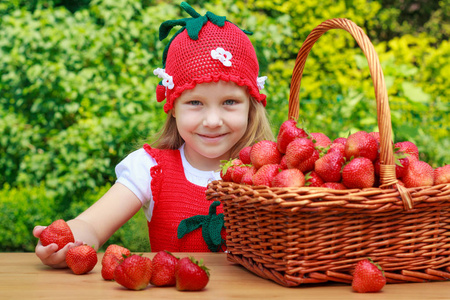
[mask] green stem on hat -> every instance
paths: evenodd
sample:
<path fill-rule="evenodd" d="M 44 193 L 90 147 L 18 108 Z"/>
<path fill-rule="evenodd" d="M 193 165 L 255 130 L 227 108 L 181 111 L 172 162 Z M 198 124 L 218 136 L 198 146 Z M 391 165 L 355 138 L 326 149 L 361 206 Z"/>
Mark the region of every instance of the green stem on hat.
<path fill-rule="evenodd" d="M 193 40 L 197 40 L 200 31 L 203 27 L 208 21 L 222 28 L 225 24 L 226 18 L 225 16 L 218 16 L 208 11 L 203 17 L 197 12 L 186 2 L 182 2 L 180 6 L 192 17 L 175 20 L 169 20 L 162 23 L 159 29 L 159 36 L 160 42 L 167 37 L 172 29 L 176 26 L 182 26 L 182 28 L 176 32 L 174 36 L 170 40 L 166 46 L 163 53 L 163 67 L 165 68 L 168 50 L 172 42 L 176 36 L 186 29 L 189 37 Z M 243 30 L 244 33 L 251 35 L 253 32 Z"/>

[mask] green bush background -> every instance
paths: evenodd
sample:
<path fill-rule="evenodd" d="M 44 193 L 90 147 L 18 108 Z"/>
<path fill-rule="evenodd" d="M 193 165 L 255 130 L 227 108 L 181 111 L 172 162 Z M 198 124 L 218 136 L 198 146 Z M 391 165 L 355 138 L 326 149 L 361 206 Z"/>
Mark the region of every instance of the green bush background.
<path fill-rule="evenodd" d="M 115 180 L 114 166 L 156 132 L 165 118 L 161 105 L 155 101 L 155 89 L 158 79 L 152 72 L 161 65 L 162 51 L 167 41 L 160 42 L 157 37 L 160 23 L 166 20 L 186 17 L 179 7 L 179 1 L 97 0 L 0 1 L 0 251 L 34 251 L 36 241 L 31 232 L 35 224 L 46 225 L 58 218 L 71 219 L 99 198 Z M 290 79 L 297 53 L 309 32 L 323 21 L 332 18 L 349 18 L 364 29 L 375 46 L 384 72 L 390 102 L 394 141 L 410 140 L 418 145 L 421 159 L 436 167 L 450 162 L 449 113 L 450 81 L 450 1 L 336 0 L 283 0 L 211 1 L 190 2 L 202 14 L 208 10 L 226 17 L 243 28 L 255 32 L 250 38 L 256 47 L 262 74 L 268 76 L 265 92 L 268 96 L 267 110 L 275 133 L 287 116 Z M 300 119 L 310 131 L 324 132 L 333 139 L 357 130 L 376 131 L 377 127 L 374 93 L 366 59 L 349 33 L 341 30 L 332 30 L 321 37 L 311 51 L 305 68 L 300 95 Z M 107 242 L 123 244 L 134 251 L 149 251 L 144 214 L 140 211 Z"/>

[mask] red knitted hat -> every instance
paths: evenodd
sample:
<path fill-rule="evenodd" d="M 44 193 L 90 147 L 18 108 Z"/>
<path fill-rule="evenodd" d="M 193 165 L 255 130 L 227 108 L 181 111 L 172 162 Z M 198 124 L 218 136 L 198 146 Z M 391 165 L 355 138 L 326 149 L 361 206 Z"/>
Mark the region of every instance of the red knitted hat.
<path fill-rule="evenodd" d="M 217 82 L 220 80 L 233 82 L 240 86 L 246 86 L 250 95 L 265 106 L 266 102 L 266 96 L 258 91 L 264 87 L 265 76 L 258 78 L 259 66 L 254 48 L 246 33 L 234 24 L 228 21 L 224 17 L 220 17 L 208 12 L 205 16 L 201 16 L 184 1 L 181 5 L 193 18 L 164 22 L 160 28 L 160 40 L 164 39 L 175 25 L 186 25 L 177 32 L 166 47 L 163 58 L 164 69 L 159 68 L 154 70 L 154 74 L 163 79 L 157 87 L 157 102 L 167 99 L 163 109 L 166 113 L 173 108 L 174 101 L 186 90 L 194 88 L 199 83 Z"/>

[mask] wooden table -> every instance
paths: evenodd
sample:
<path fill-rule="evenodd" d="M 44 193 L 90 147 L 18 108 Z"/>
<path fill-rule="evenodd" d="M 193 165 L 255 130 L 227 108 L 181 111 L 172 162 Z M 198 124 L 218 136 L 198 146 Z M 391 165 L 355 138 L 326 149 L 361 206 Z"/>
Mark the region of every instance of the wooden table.
<path fill-rule="evenodd" d="M 301 299 L 322 299 L 326 300 L 347 299 L 434 299 L 450 299 L 450 282 L 409 283 L 401 284 L 387 284 L 381 292 L 374 294 L 360 294 L 352 292 L 351 286 L 342 284 L 307 285 L 294 288 L 286 288 L 252 274 L 242 267 L 228 262 L 225 254 L 205 253 L 197 253 L 191 254 L 198 259 L 203 258 L 211 273 L 210 281 L 205 289 L 199 292 L 181 292 L 172 287 L 155 287 L 150 285 L 147 289 L 140 291 L 133 291 L 125 289 L 115 282 L 104 281 L 101 276 L 101 263 L 102 253 L 99 254 L 99 261 L 93 271 L 84 275 L 75 275 L 68 269 L 52 269 L 43 265 L 34 253 L 0 253 L 0 299 L 144 299 L 148 300 L 159 299 Z M 189 256 L 189 253 L 175 253 L 179 257 Z M 144 255 L 153 259 L 154 253 L 145 253 Z"/>

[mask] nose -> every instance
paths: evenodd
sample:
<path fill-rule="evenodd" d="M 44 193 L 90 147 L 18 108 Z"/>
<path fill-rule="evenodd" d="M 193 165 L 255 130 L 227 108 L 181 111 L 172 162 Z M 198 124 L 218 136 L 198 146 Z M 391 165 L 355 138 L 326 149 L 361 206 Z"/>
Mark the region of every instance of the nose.
<path fill-rule="evenodd" d="M 223 125 L 223 121 L 222 116 L 219 110 L 213 109 L 211 109 L 206 111 L 203 120 L 203 126 L 213 128 L 219 127 Z"/>

